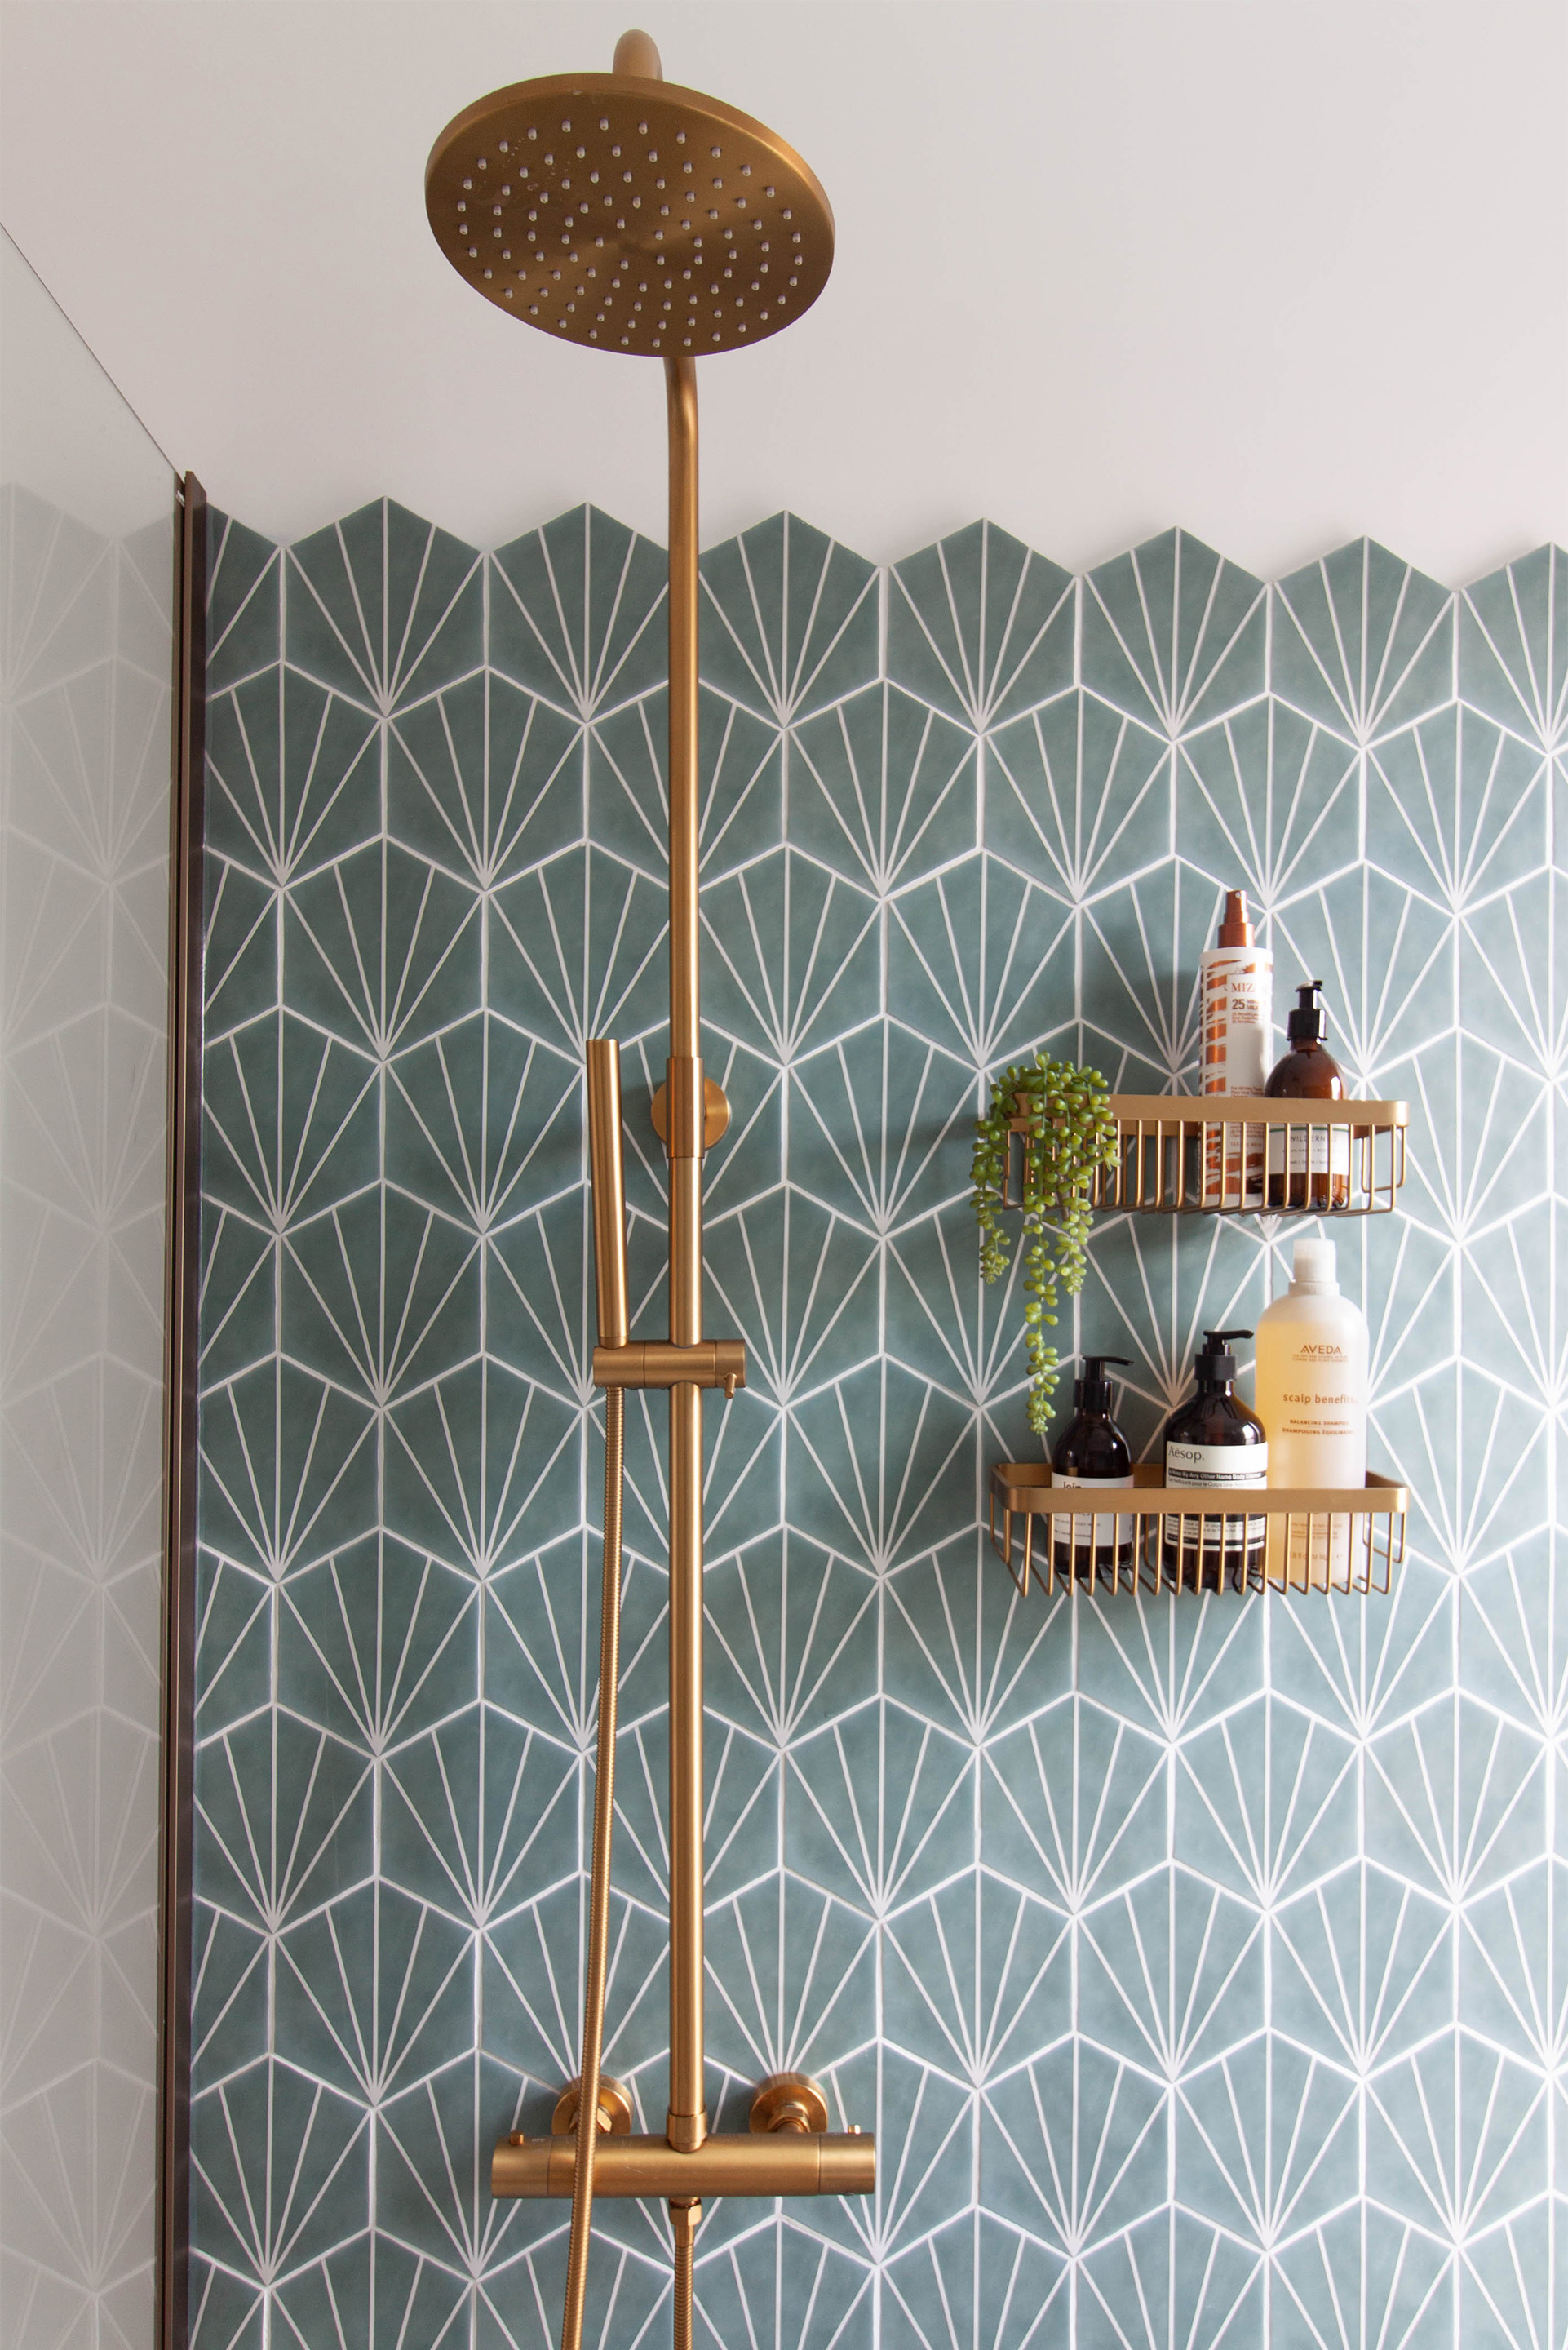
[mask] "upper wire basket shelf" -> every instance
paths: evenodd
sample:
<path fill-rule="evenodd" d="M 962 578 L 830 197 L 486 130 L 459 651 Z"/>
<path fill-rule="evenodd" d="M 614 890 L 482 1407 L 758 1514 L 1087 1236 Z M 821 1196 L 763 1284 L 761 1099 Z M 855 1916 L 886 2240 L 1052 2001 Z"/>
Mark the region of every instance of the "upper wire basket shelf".
<path fill-rule="evenodd" d="M 1111 1094 L 1106 1098 L 1117 1125 L 1116 1159 L 1100 1170 L 1092 1202 L 1097 1209 L 1172 1213 L 1296 1213 L 1334 1216 L 1389 1212 L 1406 1177 L 1408 1108 L 1402 1100 L 1279 1100 L 1255 1096 L 1152 1096 Z M 1023 1149 L 1010 1151 L 1002 1206 L 1022 1208 L 1024 1172 Z M 1011 1132 L 1026 1139 L 1027 1122 L 1021 1117 L 1011 1121 Z"/>

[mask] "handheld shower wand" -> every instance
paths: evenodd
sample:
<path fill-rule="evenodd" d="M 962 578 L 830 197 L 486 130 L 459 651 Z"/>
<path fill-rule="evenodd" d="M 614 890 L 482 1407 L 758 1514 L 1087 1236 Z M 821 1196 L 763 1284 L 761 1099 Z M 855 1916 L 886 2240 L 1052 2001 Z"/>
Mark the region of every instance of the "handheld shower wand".
<path fill-rule="evenodd" d="M 621 36 L 611 75 L 557 76 L 515 85 L 478 100 L 442 131 L 426 166 L 427 214 L 443 252 L 476 292 L 556 338 L 664 360 L 670 470 L 669 891 L 670 1035 L 665 1080 L 652 1107 L 669 1166 L 669 1340 L 633 1343 L 628 1316 L 618 1046 L 600 1038 L 587 1043 L 598 1339 L 592 1374 L 606 1393 L 606 1491 L 597 1767 L 580 2073 L 562 2095 L 549 2138 L 511 2133 L 494 2150 L 493 2193 L 573 2199 L 562 2350 L 579 2350 L 595 2194 L 658 2198 L 668 2202 L 674 2235 L 675 2350 L 690 2350 L 695 2238 L 704 2196 L 875 2192 L 876 2139 L 855 2129 L 828 2133 L 826 2097 L 805 2075 L 773 2074 L 753 2094 L 749 2133 L 710 2134 L 704 2089 L 702 1392 L 744 1384 L 743 1345 L 702 1337 L 702 1164 L 728 1125 L 728 1102 L 702 1068 L 700 1024 L 698 674 L 698 423 L 694 358 L 763 340 L 806 310 L 826 284 L 834 254 L 832 213 L 815 176 L 789 146 L 751 118 L 701 93 L 665 84 L 653 41 L 637 31 Z M 625 1392 L 629 1386 L 667 1389 L 670 1419 L 670 2026 L 668 2107 L 663 2135 L 631 2135 L 629 2098 L 602 2074 L 617 1710 Z"/>

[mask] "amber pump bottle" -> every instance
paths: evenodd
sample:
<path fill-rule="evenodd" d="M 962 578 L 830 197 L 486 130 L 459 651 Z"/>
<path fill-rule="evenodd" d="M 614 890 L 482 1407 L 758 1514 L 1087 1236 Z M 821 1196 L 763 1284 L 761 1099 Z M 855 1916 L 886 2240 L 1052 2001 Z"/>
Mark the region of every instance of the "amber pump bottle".
<path fill-rule="evenodd" d="M 1238 1363 L 1229 1342 L 1254 1335 L 1249 1330 L 1207 1331 L 1193 1367 L 1197 1391 L 1172 1416 L 1164 1432 L 1163 1459 L 1166 1486 L 1195 1488 L 1195 1514 L 1165 1514 L 1159 1523 L 1160 1562 L 1166 1579 L 1186 1589 L 1246 1588 L 1262 1581 L 1267 1523 L 1264 1515 L 1223 1514 L 1223 1498 L 1233 1489 L 1263 1488 L 1267 1483 L 1268 1435 L 1260 1418 L 1232 1393 Z"/>
<path fill-rule="evenodd" d="M 1075 1414 L 1052 1452 L 1052 1486 L 1105 1490 L 1129 1489 L 1134 1483 L 1132 1455 L 1127 1440 L 1112 1416 L 1112 1385 L 1105 1371 L 1109 1363 L 1129 1367 L 1126 1358 L 1087 1355 L 1082 1357 L 1082 1375 L 1074 1385 Z M 1132 1564 L 1133 1520 L 1098 1511 L 1053 1520 L 1053 1557 L 1057 1571 L 1086 1581 Z"/>
<path fill-rule="evenodd" d="M 1317 1128 L 1270 1128 L 1268 1146 L 1268 1207 L 1315 1211 L 1349 1205 L 1350 1136 L 1346 1127 L 1335 1125 Z M 1265 1087 L 1266 1096 L 1274 1099 L 1341 1100 L 1345 1091 L 1342 1070 L 1326 1048 L 1327 1014 L 1320 1000 L 1323 983 L 1314 980 L 1297 987 L 1298 1003 L 1287 1015 L 1287 1051 L 1272 1070 Z"/>

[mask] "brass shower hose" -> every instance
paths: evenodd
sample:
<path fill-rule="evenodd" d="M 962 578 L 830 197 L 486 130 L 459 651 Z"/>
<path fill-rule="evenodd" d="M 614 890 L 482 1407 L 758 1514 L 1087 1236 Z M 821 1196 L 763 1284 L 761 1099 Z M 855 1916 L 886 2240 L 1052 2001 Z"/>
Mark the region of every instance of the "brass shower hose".
<path fill-rule="evenodd" d="M 618 1703 L 624 1452 L 625 1389 L 607 1388 L 606 1464 L 597 1771 L 589 1911 L 589 1935 L 576 2119 L 576 2147 L 561 2350 L 580 2350 L 592 2212 L 604 2027 Z M 690 2344 L 691 2264 L 687 2263 L 687 2313 L 683 2333 L 680 2311 L 680 2264 L 677 2261 L 676 2344 Z"/>

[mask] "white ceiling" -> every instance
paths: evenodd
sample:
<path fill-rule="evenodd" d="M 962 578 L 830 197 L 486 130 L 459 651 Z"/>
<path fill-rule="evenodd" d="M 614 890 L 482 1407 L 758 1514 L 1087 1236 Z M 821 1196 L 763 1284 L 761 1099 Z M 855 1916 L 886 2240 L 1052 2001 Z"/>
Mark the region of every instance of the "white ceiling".
<path fill-rule="evenodd" d="M 585 497 L 661 536 L 663 399 L 655 365 L 552 346 L 473 298 L 440 256 L 422 218 L 422 160 L 444 120 L 487 88 L 535 73 L 604 67 L 633 5 L 661 45 L 667 72 L 761 115 L 806 154 L 836 205 L 839 258 L 816 310 L 776 342 L 704 363 L 704 536 L 711 540 L 786 504 L 877 559 L 895 556 L 982 514 L 1075 567 L 1179 520 L 1239 560 L 1275 574 L 1364 529 L 1452 582 L 1568 531 L 1568 214 L 1563 170 L 1568 54 L 1565 0 L 945 0 L 627 1 L 623 7 L 508 0 L 7 0 L 0 13 L 0 216 L 175 463 L 194 468 L 216 501 L 269 534 L 296 536 L 385 491 L 476 543 L 493 544 Z"/>

